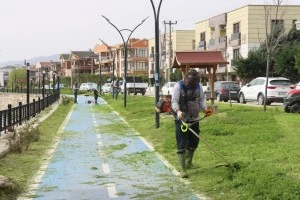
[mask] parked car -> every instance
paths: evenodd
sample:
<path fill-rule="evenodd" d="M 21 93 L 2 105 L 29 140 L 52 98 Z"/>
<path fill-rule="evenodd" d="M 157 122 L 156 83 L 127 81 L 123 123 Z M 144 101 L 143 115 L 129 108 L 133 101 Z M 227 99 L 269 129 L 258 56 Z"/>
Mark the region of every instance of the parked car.
<path fill-rule="evenodd" d="M 295 85 L 295 89 L 300 89 L 300 82 L 299 82 Z"/>
<path fill-rule="evenodd" d="M 102 87 L 101 89 L 103 93 L 110 93 L 112 90 L 112 83 L 105 83 Z"/>
<path fill-rule="evenodd" d="M 79 90 L 87 90 L 87 83 L 82 83 L 79 88 Z"/>
<path fill-rule="evenodd" d="M 64 84 L 60 83 L 59 86 L 60 90 L 61 89 L 65 87 Z M 58 84 L 55 84 L 55 88 L 57 89 L 58 88 Z"/>
<path fill-rule="evenodd" d="M 240 92 L 239 93 L 239 97 L 240 103 L 245 103 L 251 101 L 257 101 L 258 105 L 263 105 L 264 103 L 265 91 L 266 81 L 266 77 L 258 77 L 253 80 L 241 88 Z M 266 105 L 270 105 L 271 103 L 276 102 L 283 103 L 283 98 L 285 97 L 289 90 L 294 88 L 294 87 L 289 79 L 282 77 L 270 77 L 268 80 L 267 88 L 267 92 Z"/>
<path fill-rule="evenodd" d="M 284 111 L 288 113 L 300 113 L 300 89 L 291 89 L 284 98 Z"/>
<path fill-rule="evenodd" d="M 167 82 L 161 89 L 161 95 L 172 95 L 174 86 L 177 82 Z"/>
<path fill-rule="evenodd" d="M 126 84 L 126 91 L 129 96 L 131 93 L 135 93 L 133 94 L 137 95 L 137 93 L 142 93 L 140 94 L 145 95 L 146 91 L 146 90 L 148 87 L 148 83 L 143 80 L 142 77 L 135 77 L 129 76 L 127 77 L 126 78 L 126 83 L 124 79 L 123 79 L 122 83 L 124 84 L 120 85 L 121 93 L 123 94 L 125 90 L 125 82 Z"/>
<path fill-rule="evenodd" d="M 79 90 L 92 91 L 95 89 L 97 89 L 97 84 L 92 82 L 88 82 L 86 83 L 82 83 L 79 88 Z"/>
<path fill-rule="evenodd" d="M 51 89 L 53 88 L 49 85 L 44 85 L 45 87 L 45 89 Z M 43 86 L 40 88 L 43 89 Z"/>
<path fill-rule="evenodd" d="M 222 101 L 226 102 L 231 99 L 236 101 L 239 102 L 239 100 L 238 95 L 241 88 L 240 87 L 238 83 L 231 81 L 216 81 L 214 84 L 214 91 L 216 98 L 216 100 L 221 102 Z M 211 96 L 211 91 L 209 87 L 207 87 L 207 88 L 204 92 L 206 96 L 206 100 L 210 100 L 209 99 Z"/>

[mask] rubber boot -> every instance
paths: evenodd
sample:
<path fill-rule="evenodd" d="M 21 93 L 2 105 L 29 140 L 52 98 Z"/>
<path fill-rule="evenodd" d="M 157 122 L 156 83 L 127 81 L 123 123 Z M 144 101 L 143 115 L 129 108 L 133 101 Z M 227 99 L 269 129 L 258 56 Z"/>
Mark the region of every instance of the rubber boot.
<path fill-rule="evenodd" d="M 176 154 L 178 155 L 180 170 L 180 176 L 183 178 L 187 178 L 188 176 L 186 171 L 186 167 L 185 154 Z"/>
<path fill-rule="evenodd" d="M 186 153 L 185 157 L 186 155 L 186 169 L 188 169 L 192 168 L 193 164 L 192 165 L 193 154 L 194 156 L 194 151 L 191 151 L 187 150 Z"/>

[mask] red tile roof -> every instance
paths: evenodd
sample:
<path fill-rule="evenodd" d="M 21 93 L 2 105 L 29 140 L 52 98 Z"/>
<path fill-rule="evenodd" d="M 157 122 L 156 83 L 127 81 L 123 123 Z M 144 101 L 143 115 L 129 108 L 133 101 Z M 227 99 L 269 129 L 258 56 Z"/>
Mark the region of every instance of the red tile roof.
<path fill-rule="evenodd" d="M 211 65 L 211 67 L 218 64 L 228 64 L 228 63 L 224 58 L 221 51 L 186 51 L 184 52 L 175 52 L 175 56 L 174 56 L 172 68 L 179 68 L 182 66 L 188 66 L 192 68 L 210 67 Z"/>

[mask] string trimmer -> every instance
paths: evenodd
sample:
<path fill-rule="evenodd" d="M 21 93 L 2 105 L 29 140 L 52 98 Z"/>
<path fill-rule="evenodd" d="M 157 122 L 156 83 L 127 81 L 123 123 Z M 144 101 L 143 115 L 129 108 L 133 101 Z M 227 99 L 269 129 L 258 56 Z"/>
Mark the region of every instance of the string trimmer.
<path fill-rule="evenodd" d="M 222 167 L 222 166 L 230 168 L 231 171 L 234 172 L 240 169 L 240 165 L 237 163 L 231 163 L 226 159 L 219 153 L 210 145 L 201 137 L 191 128 L 192 125 L 202 120 L 208 116 L 206 115 L 198 120 L 192 123 L 187 123 L 178 118 L 176 113 L 173 111 L 172 110 L 173 115 L 178 123 L 180 123 L 181 129 L 184 134 L 188 130 L 192 133 L 201 141 L 216 155 L 222 160 L 226 163 L 216 165 L 216 167 Z"/>

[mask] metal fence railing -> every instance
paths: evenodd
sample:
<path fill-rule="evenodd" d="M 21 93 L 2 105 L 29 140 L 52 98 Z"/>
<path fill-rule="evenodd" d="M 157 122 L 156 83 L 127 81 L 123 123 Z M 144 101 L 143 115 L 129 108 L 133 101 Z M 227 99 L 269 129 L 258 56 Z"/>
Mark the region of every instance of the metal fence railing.
<path fill-rule="evenodd" d="M 46 93 L 45 98 L 40 99 L 39 97 L 37 101 L 35 101 L 35 98 L 32 103 L 22 105 L 22 101 L 21 103 L 20 101 L 18 106 L 14 107 L 13 108 L 11 104 L 8 104 L 8 108 L 4 110 L 0 110 L 0 132 L 8 130 L 13 129 L 14 126 L 22 125 L 22 123 L 29 120 L 34 117 L 46 108 L 53 104 L 54 103 L 60 98 L 60 92 L 56 92 L 52 94 L 47 94 Z"/>

